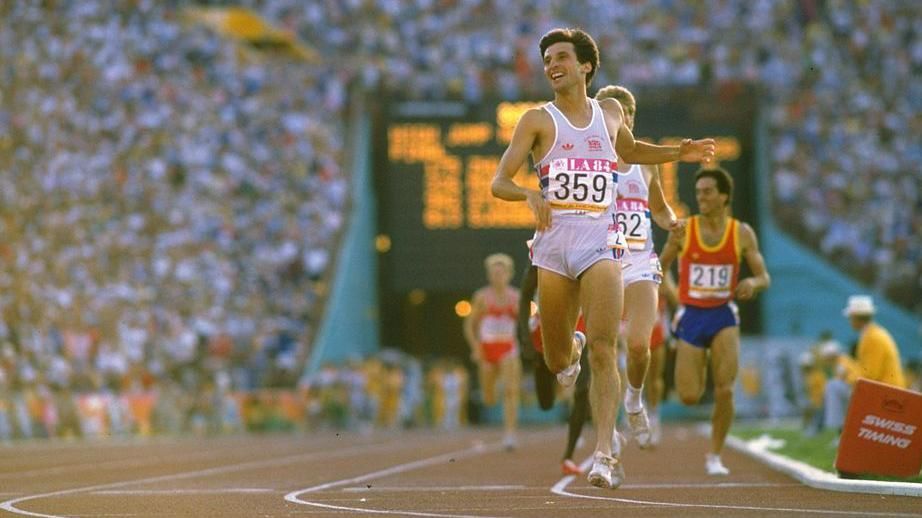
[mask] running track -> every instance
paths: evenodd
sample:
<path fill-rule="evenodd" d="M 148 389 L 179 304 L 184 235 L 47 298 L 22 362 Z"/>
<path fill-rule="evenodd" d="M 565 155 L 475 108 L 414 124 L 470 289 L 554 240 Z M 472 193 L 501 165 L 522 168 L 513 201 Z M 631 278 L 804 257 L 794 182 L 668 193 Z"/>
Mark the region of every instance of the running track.
<path fill-rule="evenodd" d="M 922 498 L 838 493 L 808 488 L 734 451 L 725 452 L 725 462 L 732 471 L 730 478 L 711 478 L 702 473 L 706 439 L 681 426 L 668 429 L 661 447 L 649 453 L 630 445 L 624 458 L 628 479 L 619 490 L 599 490 L 588 485 L 583 477 L 560 477 L 558 459 L 566 433 L 563 427 L 524 430 L 519 449 L 509 454 L 499 448 L 499 432 L 490 428 L 449 433 L 431 431 L 381 432 L 368 436 L 333 431 L 314 434 L 80 442 L 40 442 L 0 446 L 0 516 L 69 517 L 95 516 L 114 517 L 220 516 L 225 517 L 350 516 L 495 517 L 578 517 L 807 516 L 922 516 Z M 591 452 L 585 447 L 577 452 L 584 458 Z"/>

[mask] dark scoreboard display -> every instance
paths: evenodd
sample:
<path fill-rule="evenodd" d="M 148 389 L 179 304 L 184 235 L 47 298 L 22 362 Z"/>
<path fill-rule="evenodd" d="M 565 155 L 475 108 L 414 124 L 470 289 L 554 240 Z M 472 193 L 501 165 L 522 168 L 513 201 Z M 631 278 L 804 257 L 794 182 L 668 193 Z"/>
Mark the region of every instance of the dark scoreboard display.
<path fill-rule="evenodd" d="M 398 294 L 412 291 L 469 293 L 486 282 L 482 260 L 491 253 L 503 252 L 515 257 L 518 271 L 527 259 L 526 241 L 534 234 L 533 217 L 524 202 L 510 203 L 491 197 L 490 184 L 519 117 L 527 110 L 544 102 L 486 102 L 475 104 L 448 101 L 430 102 L 385 102 L 376 120 L 375 173 L 379 207 L 379 233 L 390 238 L 390 249 L 381 255 L 382 287 L 385 293 Z M 714 137 L 718 142 L 718 158 L 736 180 L 734 214 L 751 223 L 755 212 L 748 210 L 754 195 L 751 171 L 752 118 L 744 102 L 730 109 L 722 103 L 705 99 L 677 102 L 667 97 L 647 104 L 640 94 L 635 135 L 655 143 L 675 143 L 679 136 Z M 662 179 L 668 201 L 682 215 L 694 206 L 692 174 L 698 165 L 673 163 L 662 166 Z M 537 188 L 537 178 L 528 164 L 515 178 L 520 185 Z"/>

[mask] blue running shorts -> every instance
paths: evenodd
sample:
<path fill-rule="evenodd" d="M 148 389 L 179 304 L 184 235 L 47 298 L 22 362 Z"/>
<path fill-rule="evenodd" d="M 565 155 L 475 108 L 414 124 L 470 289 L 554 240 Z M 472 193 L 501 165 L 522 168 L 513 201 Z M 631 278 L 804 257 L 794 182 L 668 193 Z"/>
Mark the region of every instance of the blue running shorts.
<path fill-rule="evenodd" d="M 711 308 L 705 308 L 693 306 L 681 306 L 674 317 L 673 334 L 677 337 L 693 346 L 707 349 L 716 335 L 725 328 L 739 326 L 739 318 L 738 309 L 734 301 L 723 305 Z"/>

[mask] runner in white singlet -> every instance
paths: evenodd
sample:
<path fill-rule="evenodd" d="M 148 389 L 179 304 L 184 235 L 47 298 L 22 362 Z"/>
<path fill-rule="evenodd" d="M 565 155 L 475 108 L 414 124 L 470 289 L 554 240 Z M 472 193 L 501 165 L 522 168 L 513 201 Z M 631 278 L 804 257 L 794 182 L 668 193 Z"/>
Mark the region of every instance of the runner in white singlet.
<path fill-rule="evenodd" d="M 679 220 L 666 202 L 660 181 L 658 167 L 653 165 L 633 165 L 621 163 L 618 169 L 616 208 L 616 222 L 625 239 L 628 249 L 622 261 L 625 306 L 623 316 L 624 341 L 627 347 L 626 375 L 628 379 L 624 392 L 624 407 L 631 434 L 642 448 L 649 448 L 653 435 L 649 418 L 641 397 L 651 361 L 651 337 L 658 318 L 658 288 L 663 278 L 658 256 L 654 250 L 652 220 L 667 231 L 681 232 L 684 227 L 684 220 Z M 636 102 L 632 93 L 622 86 L 606 86 L 597 92 L 596 99 L 612 98 L 618 100 L 624 110 L 624 123 L 633 131 Z M 654 422 L 658 427 L 658 416 L 654 416 Z"/>
<path fill-rule="evenodd" d="M 635 141 L 629 128 L 623 123 L 622 105 L 612 98 L 596 102 L 587 97 L 587 88 L 599 65 L 598 47 L 589 35 L 578 29 L 554 29 L 543 36 L 539 44 L 545 75 L 556 94 L 552 106 L 528 110 L 517 123 L 511 141 L 500 162 L 492 184 L 492 195 L 508 201 L 525 201 L 535 215 L 537 235 L 533 250 L 538 268 L 538 303 L 541 316 L 545 363 L 562 384 L 574 384 L 579 372 L 579 359 L 584 345 L 588 342 L 592 375 L 590 399 L 597 436 L 596 449 L 588 479 L 593 486 L 615 488 L 624 481 L 619 449 L 612 447 L 620 381 L 615 368 L 615 345 L 622 306 L 621 268 L 610 248 L 623 246 L 623 242 L 608 236 L 617 236 L 612 219 L 611 175 L 619 157 L 631 163 L 662 163 L 678 160 L 697 162 L 714 154 L 714 141 L 710 139 L 697 141 L 685 140 L 678 146 L 658 146 Z M 547 183 L 541 190 L 525 189 L 512 180 L 530 155 L 537 162 L 539 177 L 546 166 Z M 584 139 L 572 142 L 557 135 L 563 122 Z M 573 334 L 577 313 L 581 308 L 586 322 L 586 334 Z M 580 154 L 555 156 L 558 151 Z M 585 257 L 595 250 L 595 257 Z"/>

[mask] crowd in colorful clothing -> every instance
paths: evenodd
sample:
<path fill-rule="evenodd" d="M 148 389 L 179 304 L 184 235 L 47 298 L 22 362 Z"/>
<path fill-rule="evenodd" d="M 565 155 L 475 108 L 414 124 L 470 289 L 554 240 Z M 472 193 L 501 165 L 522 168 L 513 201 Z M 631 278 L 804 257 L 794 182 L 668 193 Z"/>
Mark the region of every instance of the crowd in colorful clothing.
<path fill-rule="evenodd" d="M 347 180 L 341 169 L 345 99 L 335 81 L 316 82 L 324 67 L 294 66 L 288 58 L 245 59 L 235 44 L 199 26 L 183 23 L 177 2 L 89 2 L 3 2 L 0 7 L 0 225 L 4 238 L 0 250 L 0 401 L 13 398 L 6 411 L 21 423 L 40 411 L 36 401 L 87 395 L 159 393 L 158 400 L 193 398 L 182 407 L 190 410 L 212 396 L 210 388 L 225 383 L 234 391 L 295 384 L 320 310 L 347 203 Z M 59 404 L 58 420 L 72 422 L 73 405 Z M 46 410 L 44 434 L 53 434 L 55 418 Z M 109 419 L 117 429 L 120 418 Z"/>
<path fill-rule="evenodd" d="M 439 358 L 424 365 L 415 358 L 395 350 L 386 349 L 368 358 L 355 358 L 342 365 L 326 364 L 315 373 L 303 376 L 293 387 L 236 390 L 228 376 L 218 374 L 213 382 L 192 390 L 167 380 L 151 388 L 122 391 L 106 388 L 96 391 L 76 392 L 64 387 L 31 386 L 19 391 L 0 390 L 0 443 L 16 439 L 45 438 L 97 438 L 189 433 L 204 435 L 250 432 L 337 430 L 367 432 L 373 429 L 393 430 L 407 427 L 428 426 L 447 431 L 456 430 L 467 424 L 470 383 L 467 367 L 457 361 Z"/>
<path fill-rule="evenodd" d="M 918 3 L 911 0 L 826 1 L 710 0 L 704 2 L 609 0 L 520 0 L 512 4 L 485 0 L 244 0 L 240 2 L 316 49 L 321 61 L 305 67 L 286 58 L 244 59 L 236 44 L 202 27 L 182 22 L 183 1 L 0 2 L 0 243 L 0 399 L 8 430 L 28 414 L 49 432 L 72 424 L 82 402 L 56 405 L 56 414 L 37 403 L 79 395 L 118 398 L 128 394 L 158 393 L 157 401 L 187 399 L 180 429 L 204 426 L 194 410 L 228 393 L 296 385 L 323 300 L 347 206 L 343 122 L 350 92 L 394 93 L 415 98 L 547 98 L 536 41 L 554 26 L 582 26 L 598 38 L 603 60 L 593 84 L 709 89 L 730 99 L 742 84 L 757 84 L 768 108 L 774 207 L 782 227 L 888 298 L 920 313 L 922 307 L 922 185 L 919 177 L 922 83 L 913 80 L 922 64 Z M 140 402 L 109 413 L 127 416 L 154 412 L 156 404 Z"/>
<path fill-rule="evenodd" d="M 922 42 L 919 24 L 922 7 L 913 0 L 826 1 L 718 0 L 687 2 L 676 0 L 519 0 L 510 3 L 485 0 L 326 0 L 304 7 L 297 0 L 245 0 L 328 56 L 341 56 L 341 65 L 331 80 L 344 80 L 374 92 L 388 92 L 415 98 L 460 98 L 476 102 L 486 97 L 544 99 L 549 97 L 537 44 L 542 34 L 555 27 L 581 27 L 597 39 L 602 61 L 590 91 L 607 84 L 622 84 L 639 93 L 648 87 L 714 91 L 724 103 L 741 93 L 745 84 L 757 85 L 769 125 L 773 207 L 782 228 L 878 293 L 922 315 L 922 221 L 922 182 L 917 163 L 922 159 L 922 116 L 922 83 L 913 80 L 922 65 Z"/>

